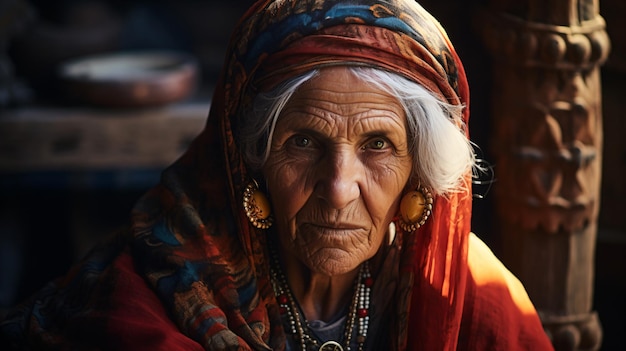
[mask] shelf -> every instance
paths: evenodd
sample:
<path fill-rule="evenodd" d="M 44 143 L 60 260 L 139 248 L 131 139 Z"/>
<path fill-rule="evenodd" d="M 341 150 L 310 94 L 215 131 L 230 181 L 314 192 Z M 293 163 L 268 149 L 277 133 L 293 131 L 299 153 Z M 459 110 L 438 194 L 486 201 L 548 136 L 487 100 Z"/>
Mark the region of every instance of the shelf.
<path fill-rule="evenodd" d="M 3 188 L 18 186 L 41 186 L 45 187 L 66 186 L 134 186 L 150 181 L 184 152 L 190 143 L 203 129 L 209 109 L 210 101 L 182 103 L 160 108 L 135 110 L 115 110 L 84 108 L 46 107 L 27 107 L 0 112 L 0 178 Z"/>

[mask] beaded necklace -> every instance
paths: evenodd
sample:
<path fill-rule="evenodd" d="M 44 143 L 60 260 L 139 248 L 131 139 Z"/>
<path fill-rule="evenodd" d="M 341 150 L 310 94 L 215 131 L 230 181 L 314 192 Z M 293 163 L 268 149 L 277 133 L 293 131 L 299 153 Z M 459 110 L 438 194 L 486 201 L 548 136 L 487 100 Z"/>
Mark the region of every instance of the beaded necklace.
<path fill-rule="evenodd" d="M 351 351 L 351 342 L 354 326 L 358 323 L 357 343 L 358 347 L 358 351 L 363 351 L 369 324 L 369 311 L 371 288 L 373 281 L 370 274 L 368 262 L 363 263 L 360 268 L 357 280 L 355 282 L 355 292 L 351 301 L 350 308 L 345 327 L 343 338 L 344 341 L 343 346 L 339 341 L 330 340 L 322 343 L 310 335 L 308 321 L 300 315 L 297 304 L 289 287 L 285 276 L 280 268 L 276 255 L 273 255 L 273 263 L 271 269 L 272 285 L 278 301 L 280 309 L 282 315 L 287 315 L 289 322 L 289 327 L 287 332 L 297 337 L 302 351 L 314 350 L 319 351 Z"/>

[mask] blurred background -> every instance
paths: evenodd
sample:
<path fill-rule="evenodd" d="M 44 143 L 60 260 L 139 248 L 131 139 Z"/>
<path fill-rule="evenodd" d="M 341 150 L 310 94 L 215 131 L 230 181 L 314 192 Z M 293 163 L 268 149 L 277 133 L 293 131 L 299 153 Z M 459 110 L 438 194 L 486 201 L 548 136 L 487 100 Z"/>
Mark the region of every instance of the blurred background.
<path fill-rule="evenodd" d="M 229 36 L 237 20 L 253 1 L 247 0 L 127 0 L 0 0 L 0 311 L 4 311 L 64 272 L 102 238 L 126 223 L 133 204 L 145 191 L 158 182 L 161 171 L 175 160 L 202 129 L 209 109 L 212 91 L 225 54 Z M 626 330 L 626 157 L 626 123 L 623 117 L 626 76 L 625 4 L 618 0 L 602 0 L 600 5 L 613 46 L 608 62 L 602 67 L 604 136 L 602 199 L 597 242 L 594 305 L 604 329 L 604 350 L 614 350 L 624 343 L 620 338 Z M 488 1 L 425 1 L 419 2 L 442 22 L 464 62 L 472 93 L 471 137 L 483 149 L 485 161 L 490 162 L 490 104 L 491 74 L 490 59 L 475 28 L 474 16 Z M 479 190 L 485 197 L 475 201 L 474 230 L 498 252 L 498 234 L 493 226 L 493 204 L 487 187 Z M 130 72 L 109 81 L 104 77 L 96 84 L 89 78 L 100 77 L 99 67 L 117 64 L 101 55 L 112 55 L 114 59 L 146 66 L 146 74 L 136 77 Z M 128 53 L 149 53 L 138 59 Z"/>

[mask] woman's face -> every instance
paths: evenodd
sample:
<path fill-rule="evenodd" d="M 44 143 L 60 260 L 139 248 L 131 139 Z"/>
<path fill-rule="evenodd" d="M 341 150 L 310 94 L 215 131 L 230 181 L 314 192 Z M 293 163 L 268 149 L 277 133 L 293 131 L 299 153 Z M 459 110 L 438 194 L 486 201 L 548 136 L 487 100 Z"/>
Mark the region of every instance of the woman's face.
<path fill-rule="evenodd" d="M 411 174 L 412 158 L 408 151 L 405 113 L 398 101 L 387 93 L 360 81 L 345 67 L 321 69 L 320 75 L 301 86 L 289 101 L 278 119 L 268 160 L 263 169 L 267 183 L 283 254 L 299 261 L 313 271 L 331 276 L 349 272 L 376 253 L 384 240 L 389 224 L 397 211 L 400 195 Z"/>

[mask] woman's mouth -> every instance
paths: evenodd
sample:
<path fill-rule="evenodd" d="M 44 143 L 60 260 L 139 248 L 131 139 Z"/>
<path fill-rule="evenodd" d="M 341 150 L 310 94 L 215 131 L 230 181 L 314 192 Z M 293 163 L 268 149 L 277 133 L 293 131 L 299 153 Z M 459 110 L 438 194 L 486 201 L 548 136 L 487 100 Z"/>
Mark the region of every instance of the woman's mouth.
<path fill-rule="evenodd" d="M 325 235 L 333 235 L 342 236 L 356 233 L 365 229 L 362 225 L 352 223 L 342 222 L 336 222 L 330 223 L 326 222 L 322 223 L 309 223 L 302 224 L 302 228 L 306 231 L 313 231 Z"/>

